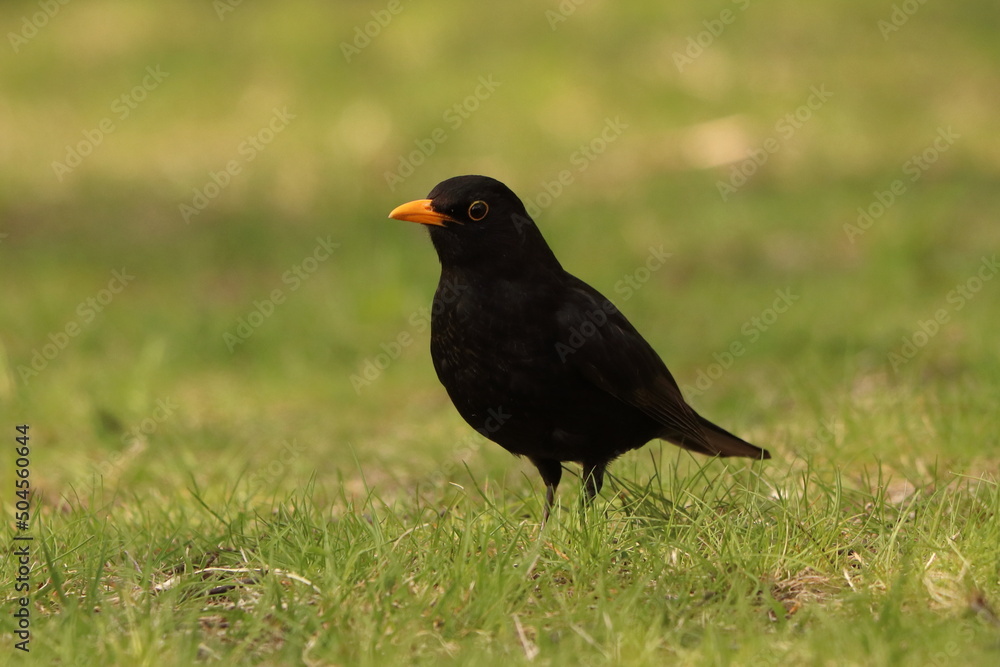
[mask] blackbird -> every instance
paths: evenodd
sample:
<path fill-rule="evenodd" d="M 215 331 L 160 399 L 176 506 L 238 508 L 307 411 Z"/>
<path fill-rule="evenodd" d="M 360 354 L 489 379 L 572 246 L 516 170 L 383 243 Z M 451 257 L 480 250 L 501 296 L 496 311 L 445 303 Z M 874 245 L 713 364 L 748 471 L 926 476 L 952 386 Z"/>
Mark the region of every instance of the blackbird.
<path fill-rule="evenodd" d="M 588 500 L 600 491 L 606 466 L 618 456 L 657 437 L 700 454 L 768 459 L 770 454 L 701 417 L 685 401 L 677 384 L 660 357 L 618 309 L 597 290 L 564 270 L 518 197 L 505 184 L 486 176 L 468 175 L 447 179 L 433 188 L 426 198 L 395 207 L 389 218 L 426 224 L 443 269 L 433 302 L 430 347 L 434 368 L 457 410 L 474 429 L 514 454 L 525 456 L 536 466 L 546 486 L 543 523 L 552 509 L 564 461 L 580 461 Z"/>

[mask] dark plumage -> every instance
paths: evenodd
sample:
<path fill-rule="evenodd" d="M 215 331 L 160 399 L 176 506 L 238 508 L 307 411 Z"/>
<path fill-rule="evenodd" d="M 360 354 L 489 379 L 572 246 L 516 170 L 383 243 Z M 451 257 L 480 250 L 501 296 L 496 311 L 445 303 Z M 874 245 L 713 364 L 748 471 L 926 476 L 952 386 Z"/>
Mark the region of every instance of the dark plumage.
<path fill-rule="evenodd" d="M 544 517 L 548 517 L 565 460 L 582 463 L 586 493 L 592 498 L 601 488 L 606 465 L 618 456 L 658 437 L 700 454 L 768 459 L 770 454 L 702 418 L 684 400 L 675 380 L 654 350 L 606 297 L 563 269 L 516 195 L 501 182 L 484 176 L 459 176 L 439 183 L 425 199 L 404 204 L 391 212 L 389 217 L 426 224 L 443 268 L 434 300 L 430 350 L 436 372 L 458 411 L 473 428 L 514 454 L 526 456 L 536 465 L 547 487 Z"/>

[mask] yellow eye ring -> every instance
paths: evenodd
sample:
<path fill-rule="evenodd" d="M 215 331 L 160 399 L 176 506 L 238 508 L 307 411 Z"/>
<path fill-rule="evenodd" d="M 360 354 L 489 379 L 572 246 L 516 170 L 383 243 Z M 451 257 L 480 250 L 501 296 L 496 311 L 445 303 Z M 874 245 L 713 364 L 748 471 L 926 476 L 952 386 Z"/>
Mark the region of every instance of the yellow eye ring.
<path fill-rule="evenodd" d="M 476 221 L 480 221 L 487 215 L 489 208 L 485 201 L 477 200 L 471 204 L 468 210 L 468 215 L 471 220 Z"/>

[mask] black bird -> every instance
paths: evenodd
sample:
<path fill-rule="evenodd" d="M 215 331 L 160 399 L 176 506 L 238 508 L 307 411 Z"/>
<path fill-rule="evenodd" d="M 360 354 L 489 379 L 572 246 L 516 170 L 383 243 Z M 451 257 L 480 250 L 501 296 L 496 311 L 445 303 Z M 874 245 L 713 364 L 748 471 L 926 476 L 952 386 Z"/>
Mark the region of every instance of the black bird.
<path fill-rule="evenodd" d="M 512 453 L 528 457 L 537 468 L 547 488 L 543 521 L 548 518 L 565 461 L 581 462 L 586 493 L 590 499 L 600 491 L 606 466 L 615 458 L 658 437 L 704 455 L 769 459 L 770 454 L 701 417 L 687 404 L 664 362 L 618 309 L 598 291 L 564 270 L 516 195 L 502 183 L 489 177 L 472 175 L 449 178 L 432 189 L 427 198 L 395 207 L 389 218 L 426 224 L 443 268 L 432 308 L 431 353 L 436 372 L 459 413 L 472 427 Z"/>

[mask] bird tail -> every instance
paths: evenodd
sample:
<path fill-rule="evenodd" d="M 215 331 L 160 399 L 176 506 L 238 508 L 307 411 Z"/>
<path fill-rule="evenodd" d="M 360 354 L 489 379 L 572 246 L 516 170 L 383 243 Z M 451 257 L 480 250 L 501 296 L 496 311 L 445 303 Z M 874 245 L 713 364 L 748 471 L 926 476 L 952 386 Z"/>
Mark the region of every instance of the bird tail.
<path fill-rule="evenodd" d="M 698 420 L 711 451 L 710 454 L 723 457 L 737 456 L 758 459 L 770 459 L 772 455 L 766 450 L 758 447 L 747 442 L 698 415 Z"/>

